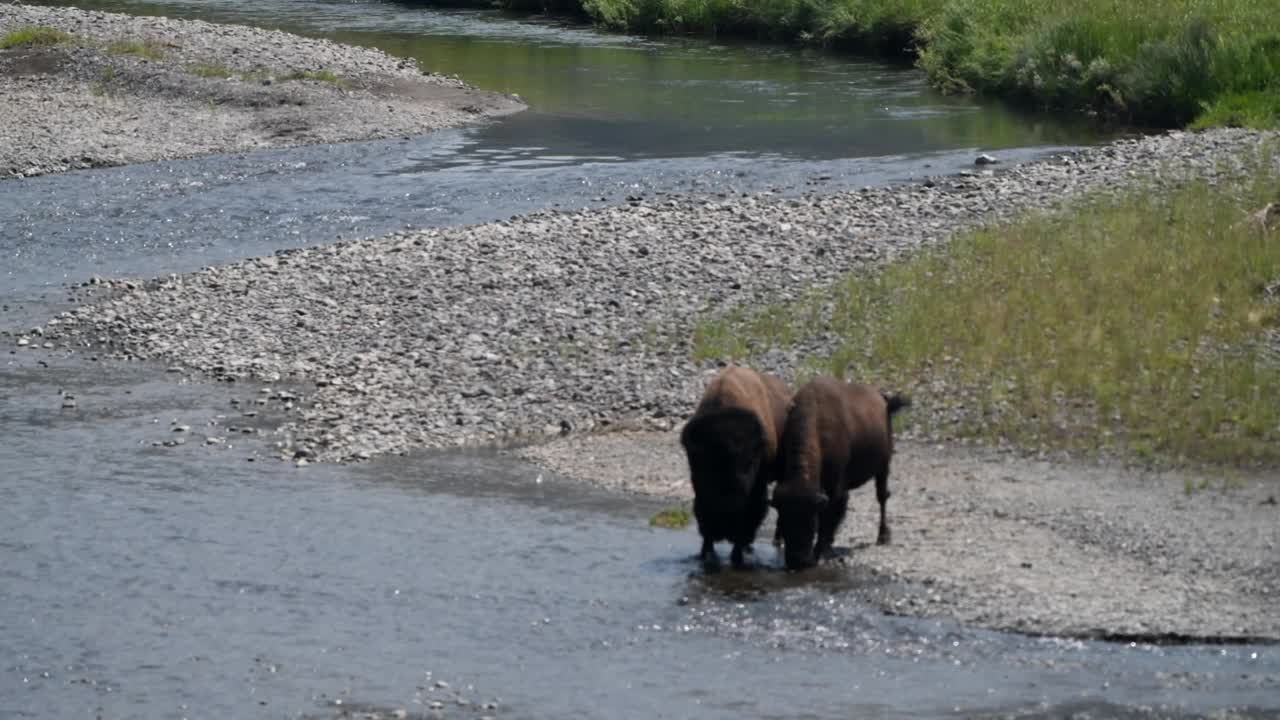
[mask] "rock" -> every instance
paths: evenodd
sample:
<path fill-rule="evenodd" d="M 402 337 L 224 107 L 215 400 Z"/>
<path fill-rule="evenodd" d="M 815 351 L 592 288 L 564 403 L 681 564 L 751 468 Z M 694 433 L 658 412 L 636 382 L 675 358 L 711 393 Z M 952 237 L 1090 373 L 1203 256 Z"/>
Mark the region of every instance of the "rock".
<path fill-rule="evenodd" d="M 991 155 L 984 153 L 976 158 L 974 163 L 975 165 L 984 166 L 1000 163 L 998 159 Z"/>

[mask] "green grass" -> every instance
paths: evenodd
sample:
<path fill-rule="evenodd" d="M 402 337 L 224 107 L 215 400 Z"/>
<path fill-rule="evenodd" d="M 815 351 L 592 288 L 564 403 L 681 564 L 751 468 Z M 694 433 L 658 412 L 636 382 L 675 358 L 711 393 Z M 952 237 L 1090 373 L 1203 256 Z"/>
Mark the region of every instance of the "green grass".
<path fill-rule="evenodd" d="M 161 60 L 165 55 L 164 46 L 159 42 L 150 40 L 142 41 L 120 41 L 110 44 L 107 48 L 108 53 L 116 55 L 132 55 L 141 57 L 151 60 Z"/>
<path fill-rule="evenodd" d="M 51 46 L 70 42 L 76 38 L 71 35 L 55 28 L 39 26 L 27 26 L 9 32 L 0 37 L 0 50 L 28 47 Z"/>
<path fill-rule="evenodd" d="M 1280 363 L 1267 364 L 1256 347 L 1264 329 L 1280 327 L 1280 304 L 1264 299 L 1264 287 L 1280 279 L 1280 227 L 1266 231 L 1242 220 L 1248 212 L 1280 199 L 1280 177 L 1270 160 L 1250 181 L 1228 188 L 1197 185 L 1164 195 L 1138 193 L 1120 200 L 1092 199 L 1067 211 L 961 236 L 944 249 L 891 266 L 870 278 L 864 272 L 795 303 L 712 318 L 699 324 L 694 337 L 694 357 L 741 359 L 826 332 L 835 338 L 828 352 L 809 359 L 804 373 L 828 372 L 912 390 L 921 405 L 951 406 L 965 418 L 959 427 L 931 425 L 931 413 L 908 413 L 907 422 L 922 422 L 926 431 L 1036 447 L 1119 451 L 1139 460 L 1208 462 L 1243 466 L 1280 464 Z"/>
<path fill-rule="evenodd" d="M 936 84 L 952 89 L 969 89 L 1018 99 L 1049 108 L 1085 109 L 1132 122 L 1162 126 L 1183 126 L 1200 118 L 1230 120 L 1224 113 L 1209 115 L 1206 111 L 1228 98 L 1247 105 L 1252 124 L 1276 126 L 1275 98 L 1280 95 L 1280 16 L 1272 3 L 1255 0 L 1083 0 L 1067 3 L 1044 0 L 948 0 L 918 27 L 923 48 L 919 62 Z"/>
<path fill-rule="evenodd" d="M 223 79 L 232 77 L 233 73 L 229 68 L 223 65 L 210 63 L 198 63 L 189 67 L 190 72 L 198 77 L 209 78 L 218 78 Z"/>
<path fill-rule="evenodd" d="M 315 70 L 295 71 L 287 75 L 284 79 L 289 80 L 305 80 L 321 82 L 332 84 L 341 87 L 345 87 L 345 81 L 338 75 L 327 69 Z"/>
<path fill-rule="evenodd" d="M 655 514 L 649 521 L 650 526 L 671 529 L 682 529 L 689 526 L 693 517 L 687 508 L 681 507 L 671 507 L 663 510 Z"/>

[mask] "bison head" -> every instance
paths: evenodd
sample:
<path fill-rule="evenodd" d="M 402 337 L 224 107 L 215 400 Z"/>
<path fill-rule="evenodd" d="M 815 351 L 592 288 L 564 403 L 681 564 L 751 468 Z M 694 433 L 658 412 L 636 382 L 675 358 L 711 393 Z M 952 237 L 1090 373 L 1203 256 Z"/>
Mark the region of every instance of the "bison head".
<path fill-rule="evenodd" d="M 695 494 L 705 506 L 720 512 L 738 512 L 745 503 L 757 481 L 764 453 L 764 438 L 762 424 L 752 412 L 731 408 L 696 418 L 686 426 L 681 438 L 690 467 L 691 479 Z"/>
<path fill-rule="evenodd" d="M 802 570 L 816 565 L 815 545 L 819 515 L 828 503 L 828 497 L 819 491 L 791 493 L 785 486 L 778 486 L 771 500 L 778 513 L 778 530 L 784 545 L 785 562 L 788 570 Z"/>

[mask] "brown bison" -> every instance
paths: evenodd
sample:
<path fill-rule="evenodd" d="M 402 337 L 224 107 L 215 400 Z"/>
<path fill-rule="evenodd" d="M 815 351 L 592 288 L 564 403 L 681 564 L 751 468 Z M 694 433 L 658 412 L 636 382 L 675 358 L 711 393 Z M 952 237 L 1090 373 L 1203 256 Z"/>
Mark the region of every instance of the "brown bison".
<path fill-rule="evenodd" d="M 785 420 L 791 391 L 781 379 L 742 367 L 729 367 L 721 372 L 709 383 L 693 415 L 682 431 L 681 440 L 689 465 L 694 494 L 694 513 L 703 541 L 700 556 L 709 569 L 718 568 L 719 560 L 714 548 L 714 542 L 727 539 L 733 543 L 731 561 L 735 567 L 741 567 L 768 509 L 767 485 L 776 478 L 779 437 Z"/>
<path fill-rule="evenodd" d="M 890 395 L 868 385 L 845 383 L 829 376 L 816 377 L 796 392 L 781 439 L 778 462 L 782 469 L 770 503 L 779 511 L 775 543 L 782 541 L 787 569 L 809 568 L 831 553 L 835 535 L 847 511 L 848 493 L 875 477 L 880 514 L 878 544 L 887 544 L 891 538 L 886 516 L 890 462 L 893 451 L 892 416 L 911 402 L 903 395 Z"/>

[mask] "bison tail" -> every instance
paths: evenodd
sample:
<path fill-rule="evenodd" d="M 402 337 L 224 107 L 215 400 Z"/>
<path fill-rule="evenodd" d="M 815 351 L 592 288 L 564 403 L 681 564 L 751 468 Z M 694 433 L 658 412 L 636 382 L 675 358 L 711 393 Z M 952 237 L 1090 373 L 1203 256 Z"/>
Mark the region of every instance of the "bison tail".
<path fill-rule="evenodd" d="M 903 394 L 898 393 L 894 394 L 882 393 L 886 401 L 889 415 L 891 417 L 900 410 L 910 407 L 912 403 L 909 397 Z"/>

